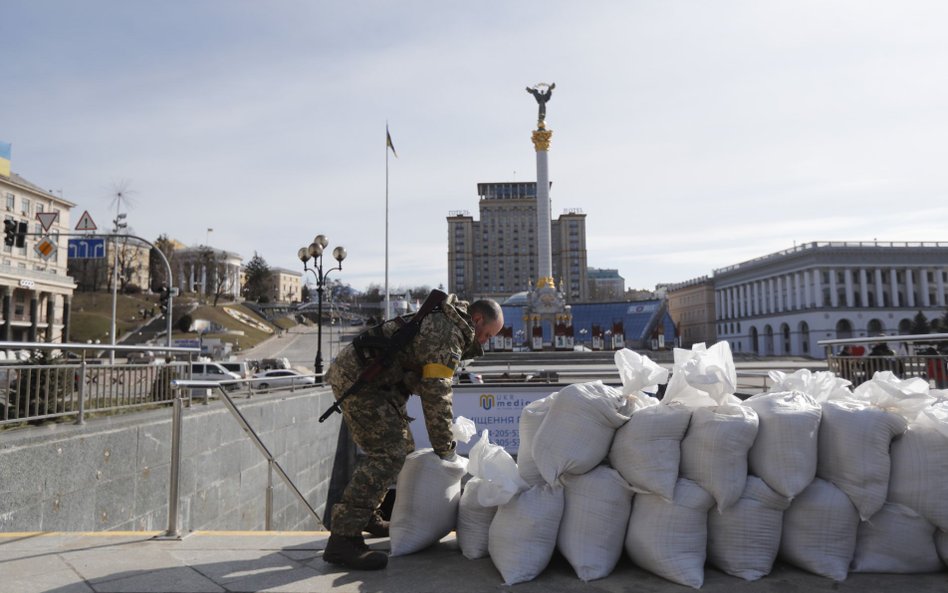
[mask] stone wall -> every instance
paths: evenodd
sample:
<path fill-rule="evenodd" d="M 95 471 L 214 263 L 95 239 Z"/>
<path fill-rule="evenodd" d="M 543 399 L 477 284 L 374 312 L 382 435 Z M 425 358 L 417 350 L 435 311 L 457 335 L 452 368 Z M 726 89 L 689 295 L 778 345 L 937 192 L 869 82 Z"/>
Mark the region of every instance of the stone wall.
<path fill-rule="evenodd" d="M 56 531 L 163 530 L 167 529 L 170 474 L 172 412 L 171 407 L 88 420 L 84 425 L 64 424 L 0 431 L 0 531 Z M 182 533 L 192 530 L 264 530 L 268 462 L 222 403 L 213 399 L 207 406 L 197 401 L 184 411 L 182 438 L 178 531 Z M 320 516 L 324 516 L 340 428 L 340 414 L 319 425 L 317 418 L 333 401 L 328 387 L 310 390 L 235 399 L 237 406 L 271 452 Z M 324 530 L 274 471 L 273 530 Z"/>

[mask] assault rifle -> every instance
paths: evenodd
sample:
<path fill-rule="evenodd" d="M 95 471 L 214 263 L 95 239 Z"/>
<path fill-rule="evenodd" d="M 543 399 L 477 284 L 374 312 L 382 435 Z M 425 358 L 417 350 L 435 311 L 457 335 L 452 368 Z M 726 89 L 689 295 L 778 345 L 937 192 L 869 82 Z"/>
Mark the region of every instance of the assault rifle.
<path fill-rule="evenodd" d="M 412 318 L 396 330 L 388 340 L 388 344 L 369 366 L 365 368 L 358 378 L 329 409 L 319 417 L 319 423 L 323 422 L 335 412 L 341 412 L 340 404 L 348 397 L 358 392 L 392 364 L 397 353 L 409 343 L 418 333 L 422 320 L 430 313 L 438 309 L 447 297 L 445 292 L 436 289 L 431 292 Z"/>

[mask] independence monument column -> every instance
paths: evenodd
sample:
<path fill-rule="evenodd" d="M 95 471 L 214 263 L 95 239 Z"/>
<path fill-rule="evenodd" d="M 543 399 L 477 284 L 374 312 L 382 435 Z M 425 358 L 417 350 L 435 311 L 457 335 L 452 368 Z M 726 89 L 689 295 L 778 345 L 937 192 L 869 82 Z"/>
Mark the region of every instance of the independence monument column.
<path fill-rule="evenodd" d="M 534 350 L 543 350 L 548 343 L 555 349 L 572 349 L 572 327 L 570 309 L 562 292 L 556 288 L 552 270 L 551 219 L 551 205 L 549 193 L 548 153 L 553 130 L 548 130 L 545 123 L 546 103 L 550 100 L 555 84 L 541 83 L 526 89 L 538 102 L 538 116 L 537 129 L 532 132 L 532 140 L 536 151 L 537 173 L 536 189 L 538 278 L 535 286 L 530 286 L 528 302 L 524 316 L 525 328 L 528 332 L 530 348 Z M 546 341 L 544 333 L 552 339 Z M 544 326 L 548 328 L 548 332 L 543 331 Z"/>
<path fill-rule="evenodd" d="M 552 270 L 551 227 L 551 220 L 548 167 L 548 153 L 553 130 L 547 130 L 545 122 L 546 104 L 551 97 L 555 84 L 538 83 L 535 87 L 525 89 L 534 96 L 538 104 L 538 116 L 537 129 L 532 132 L 532 139 L 536 152 L 537 174 L 536 188 L 537 196 L 537 208 L 538 276 L 536 288 L 555 287 Z"/>

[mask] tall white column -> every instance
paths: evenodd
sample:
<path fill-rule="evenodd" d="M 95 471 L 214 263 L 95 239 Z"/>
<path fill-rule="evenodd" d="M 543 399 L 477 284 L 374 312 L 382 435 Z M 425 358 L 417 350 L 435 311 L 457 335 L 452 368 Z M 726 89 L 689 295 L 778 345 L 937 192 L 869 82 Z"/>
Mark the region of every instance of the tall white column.
<path fill-rule="evenodd" d="M 782 275 L 775 278 L 776 291 L 777 295 L 777 306 L 776 311 L 780 312 L 784 311 L 784 302 L 783 279 Z"/>
<path fill-rule="evenodd" d="M 844 269 L 845 295 L 846 307 L 854 307 L 854 290 L 852 273 L 852 269 L 848 267 Z"/>
<path fill-rule="evenodd" d="M 930 291 L 928 281 L 928 269 L 923 268 L 919 271 L 920 277 L 921 307 L 931 307 Z"/>
<path fill-rule="evenodd" d="M 905 269 L 906 295 L 907 307 L 916 307 L 915 289 L 914 282 L 914 271 L 910 268 Z"/>
<path fill-rule="evenodd" d="M 768 313 L 771 314 L 775 313 L 777 311 L 776 304 L 776 284 L 774 278 L 770 278 L 767 280 L 768 284 Z"/>
<path fill-rule="evenodd" d="M 945 287 L 944 275 L 946 271 L 942 268 L 938 268 L 936 271 L 936 287 L 937 291 L 936 300 L 937 305 L 943 307 L 946 305 Z"/>
<path fill-rule="evenodd" d="M 875 306 L 880 308 L 885 306 L 885 296 L 883 280 L 883 274 L 881 268 L 875 268 L 875 285 L 876 299 L 874 305 Z"/>
<path fill-rule="evenodd" d="M 532 133 L 532 138 L 536 151 L 537 183 L 537 236 L 538 258 L 538 276 L 537 287 L 554 283 L 552 276 L 551 219 L 551 208 L 549 192 L 548 163 L 548 154 L 552 130 L 538 129 Z"/>
<path fill-rule="evenodd" d="M 751 314 L 756 315 L 760 314 L 759 305 L 759 281 L 755 281 L 751 286 L 752 292 L 752 309 Z"/>
<path fill-rule="evenodd" d="M 813 270 L 814 278 L 814 289 L 815 303 L 818 308 L 822 308 L 824 305 L 824 297 L 822 287 L 822 271 L 818 269 Z"/>
<path fill-rule="evenodd" d="M 802 288 L 804 297 L 803 298 L 803 308 L 807 309 L 811 307 L 813 302 L 813 297 L 811 293 L 811 284 L 810 280 L 811 270 L 804 270 L 802 273 Z"/>
<path fill-rule="evenodd" d="M 899 287 L 898 285 L 897 270 L 893 267 L 890 271 L 890 285 L 891 307 L 900 307 Z"/>
<path fill-rule="evenodd" d="M 833 267 L 829 269 L 830 299 L 830 303 L 831 307 L 835 308 L 839 305 L 838 301 L 837 278 L 836 271 Z"/>
<path fill-rule="evenodd" d="M 867 272 L 865 268 L 860 268 L 859 271 L 860 300 L 861 306 L 864 307 L 869 307 L 868 298 L 868 293 Z"/>

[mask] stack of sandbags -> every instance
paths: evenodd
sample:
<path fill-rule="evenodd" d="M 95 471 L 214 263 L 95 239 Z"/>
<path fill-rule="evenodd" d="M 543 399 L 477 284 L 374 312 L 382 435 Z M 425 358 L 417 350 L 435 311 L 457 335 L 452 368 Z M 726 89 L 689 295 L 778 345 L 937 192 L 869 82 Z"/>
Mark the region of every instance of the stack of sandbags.
<path fill-rule="evenodd" d="M 756 412 L 759 423 L 756 439 L 748 452 L 748 472 L 760 478 L 771 488 L 784 497 L 792 499 L 806 488 L 816 476 L 818 456 L 818 439 L 821 416 L 821 407 L 812 397 L 801 391 L 784 391 L 758 394 L 746 400 L 743 404 Z"/>
<path fill-rule="evenodd" d="M 517 495 L 507 503 L 499 507 L 489 529 L 489 554 L 495 566 L 502 575 L 506 586 L 534 579 L 546 568 L 555 550 L 560 523 L 564 507 L 563 486 L 542 484 L 533 487 Z"/>
<path fill-rule="evenodd" d="M 893 443 L 891 451 L 892 467 L 889 486 L 889 501 L 907 506 L 920 514 L 942 531 L 948 531 L 948 401 L 925 407 L 909 425 L 907 431 Z"/>
<path fill-rule="evenodd" d="M 637 492 L 656 494 L 670 501 L 674 495 L 674 489 L 679 477 L 681 444 L 691 419 L 692 408 L 678 403 L 663 403 L 635 410 L 628 421 L 617 430 L 608 457 L 609 462 Z"/>
<path fill-rule="evenodd" d="M 532 458 L 545 482 L 552 486 L 563 473 L 583 474 L 598 466 L 607 456 L 616 430 L 629 419 L 630 401 L 618 390 L 606 385 L 601 380 L 567 386 L 558 392 L 532 440 L 531 449 Z"/>
<path fill-rule="evenodd" d="M 534 437 L 536 433 L 550 409 L 555 398 L 556 392 L 546 397 L 533 401 L 522 410 L 519 420 L 519 445 L 517 455 L 518 472 L 522 479 L 530 486 L 538 485 L 544 483 L 543 478 L 533 458 L 532 452 Z"/>
<path fill-rule="evenodd" d="M 460 501 L 456 531 L 458 542 L 462 552 L 467 558 L 475 559 L 488 555 L 489 528 L 498 506 L 506 503 L 515 495 L 529 487 L 519 475 L 516 463 L 510 455 L 501 446 L 490 443 L 488 430 L 484 430 L 477 444 L 471 449 L 468 471 L 473 477 L 464 486 Z"/>
<path fill-rule="evenodd" d="M 713 496 L 719 510 L 724 510 L 739 499 L 744 489 L 747 475 L 747 454 L 756 437 L 758 426 L 757 416 L 753 409 L 746 407 L 733 395 L 736 388 L 736 371 L 728 342 L 720 342 L 709 348 L 697 343 L 690 351 L 676 348 L 674 352 L 674 370 L 663 400 L 669 404 L 680 404 L 692 408 L 690 423 L 681 444 L 680 476 L 698 484 Z"/>
<path fill-rule="evenodd" d="M 632 505 L 633 491 L 629 485 L 616 470 L 605 466 L 599 466 L 590 472 L 580 475 L 565 474 L 562 478 L 564 489 L 564 510 L 558 536 L 557 547 L 574 569 L 578 577 L 585 582 L 608 576 L 615 567 L 621 555 Z"/>
<path fill-rule="evenodd" d="M 708 562 L 726 573 L 752 582 L 770 573 L 780 547 L 784 511 L 789 507 L 790 499 L 772 490 L 762 479 L 752 475 L 747 477 L 745 490 L 740 499 L 730 507 L 722 512 L 710 511 L 708 525 Z"/>
<path fill-rule="evenodd" d="M 876 373 L 871 380 L 860 385 L 853 391 L 852 396 L 829 400 L 823 404 L 823 414 L 820 426 L 818 476 L 833 483 L 849 495 L 864 521 L 881 509 L 887 498 L 891 468 L 890 449 L 893 439 L 905 433 L 909 421 L 917 417 L 920 411 L 932 403 L 927 382 L 921 379 L 900 380 L 888 371 Z"/>
<path fill-rule="evenodd" d="M 740 404 L 726 404 L 721 406 L 696 408 L 693 412 L 688 430 L 681 444 L 681 476 L 693 481 L 709 492 L 714 497 L 718 511 L 724 511 L 736 502 L 743 493 L 747 477 L 747 455 L 756 437 L 758 429 L 758 418 L 753 409 Z"/>
<path fill-rule="evenodd" d="M 870 520 L 862 522 L 859 526 L 854 557 L 850 567 L 851 572 L 912 573 L 938 572 L 943 567 L 935 545 L 935 527 L 923 517 L 904 505 L 892 503 L 885 503 L 881 510 L 874 514 Z"/>
<path fill-rule="evenodd" d="M 817 477 L 792 503 L 784 513 L 783 530 L 781 538 L 779 555 L 786 562 L 815 574 L 839 581 L 845 580 L 848 575 L 849 566 L 854 556 L 859 524 L 859 515 L 850 498 L 841 490 L 829 482 Z"/>
<path fill-rule="evenodd" d="M 707 536 L 708 512 L 714 503 L 713 497 L 694 482 L 681 478 L 674 491 L 674 499 L 670 501 L 654 494 L 635 494 L 625 542 L 626 552 L 635 564 L 648 571 L 676 583 L 700 589 L 704 580 L 704 567 L 707 555 Z"/>
<path fill-rule="evenodd" d="M 391 515 L 390 528 L 391 556 L 399 556 L 417 552 L 435 543 L 455 529 L 461 492 L 461 479 L 466 473 L 468 460 L 460 455 L 453 461 L 442 460 L 431 448 L 416 451 L 408 455 L 397 480 L 397 494 Z"/>

